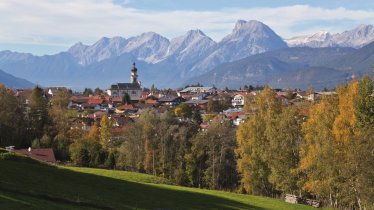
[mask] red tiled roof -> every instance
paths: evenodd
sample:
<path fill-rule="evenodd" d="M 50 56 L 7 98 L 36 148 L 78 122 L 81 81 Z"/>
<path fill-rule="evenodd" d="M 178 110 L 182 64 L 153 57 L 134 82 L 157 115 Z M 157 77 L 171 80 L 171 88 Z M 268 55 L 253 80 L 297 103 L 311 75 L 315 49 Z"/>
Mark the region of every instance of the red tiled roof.
<path fill-rule="evenodd" d="M 156 100 L 149 99 L 145 101 L 146 104 L 150 104 L 154 105 L 158 103 L 158 101 Z"/>
<path fill-rule="evenodd" d="M 91 104 L 103 104 L 104 100 L 102 99 L 93 98 L 89 98 L 88 103 Z"/>
<path fill-rule="evenodd" d="M 118 97 L 114 97 L 116 98 L 112 98 L 112 102 L 121 103 L 122 102 L 122 98 Z"/>
<path fill-rule="evenodd" d="M 81 96 L 73 96 L 69 99 L 73 102 L 78 103 L 87 103 L 89 99 L 89 97 Z"/>
<path fill-rule="evenodd" d="M 243 114 L 242 112 L 233 112 L 231 115 L 230 119 L 233 120 L 234 120 L 240 116 L 240 115 L 244 115 Z"/>
<path fill-rule="evenodd" d="M 116 108 L 119 110 L 134 109 L 136 108 L 136 106 L 132 104 L 128 104 L 126 105 L 122 105 Z"/>
<path fill-rule="evenodd" d="M 49 162 L 54 163 L 56 162 L 55 156 L 53 150 L 50 148 L 40 148 L 38 149 L 34 148 L 36 149 L 31 149 L 30 153 L 28 150 L 29 149 L 22 149 L 14 150 L 14 152 L 28 156 L 32 158 L 33 159 L 45 162 Z"/>

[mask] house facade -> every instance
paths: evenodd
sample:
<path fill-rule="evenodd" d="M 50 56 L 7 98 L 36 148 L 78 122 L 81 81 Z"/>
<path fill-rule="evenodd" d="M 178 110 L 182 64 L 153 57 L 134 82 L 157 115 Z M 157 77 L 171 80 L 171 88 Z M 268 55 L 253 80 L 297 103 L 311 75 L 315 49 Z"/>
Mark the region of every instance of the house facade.
<path fill-rule="evenodd" d="M 235 107 L 243 107 L 245 103 L 245 96 L 241 94 L 237 94 L 237 96 L 236 94 L 232 100 L 232 106 Z"/>

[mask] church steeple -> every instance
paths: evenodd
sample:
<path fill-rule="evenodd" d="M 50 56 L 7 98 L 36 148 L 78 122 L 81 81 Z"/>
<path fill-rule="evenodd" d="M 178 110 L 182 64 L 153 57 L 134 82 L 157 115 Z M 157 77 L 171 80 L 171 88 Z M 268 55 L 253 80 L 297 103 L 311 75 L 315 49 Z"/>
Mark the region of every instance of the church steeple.
<path fill-rule="evenodd" d="M 133 66 L 131 70 L 131 83 L 135 84 L 133 83 L 138 83 L 137 79 L 138 77 L 137 73 L 137 69 L 135 65 L 135 61 L 133 64 Z"/>

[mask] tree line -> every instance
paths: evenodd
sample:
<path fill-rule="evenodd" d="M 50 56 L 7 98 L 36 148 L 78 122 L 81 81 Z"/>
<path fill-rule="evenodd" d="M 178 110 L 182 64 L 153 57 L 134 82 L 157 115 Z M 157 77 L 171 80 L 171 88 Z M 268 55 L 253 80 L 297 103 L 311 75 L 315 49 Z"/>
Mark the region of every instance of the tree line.
<path fill-rule="evenodd" d="M 213 117 L 207 130 L 202 131 L 199 126 L 202 120 L 198 112 L 183 104 L 175 109 L 160 113 L 154 110 L 145 110 L 135 122 L 126 126 L 120 138 L 113 138 L 111 118 L 106 115 L 88 131 L 70 127 L 67 105 L 70 94 L 62 89 L 50 102 L 43 95 L 43 90 L 37 86 L 33 91 L 29 104 L 25 106 L 4 87 L 0 85 L 0 146 L 14 145 L 20 147 L 52 147 L 59 160 L 86 167 L 101 167 L 134 171 L 151 174 L 167 178 L 176 184 L 195 187 L 233 191 L 263 196 L 278 197 L 290 193 L 320 200 L 327 206 L 343 209 L 373 209 L 374 191 L 374 116 L 373 82 L 368 76 L 337 88 L 337 95 L 323 97 L 319 102 L 302 104 L 303 106 L 284 104 L 268 86 L 252 99 L 247 101 L 244 108 L 249 118 L 237 128 L 219 114 Z M 208 111 L 214 113 L 220 111 L 215 107 L 227 107 L 228 99 L 209 100 Z"/>
<path fill-rule="evenodd" d="M 359 81 L 355 81 L 337 88 L 337 95 L 323 98 L 320 102 L 310 105 L 307 115 L 302 115 L 298 106 L 282 106 L 273 91 L 267 87 L 259 94 L 249 106 L 254 110 L 250 119 L 240 126 L 236 134 L 238 144 L 236 149 L 238 170 L 241 176 L 241 188 L 245 192 L 257 195 L 276 196 L 288 193 L 316 198 L 323 201 L 325 205 L 341 209 L 374 209 L 374 186 L 374 113 L 373 83 L 368 76 Z"/>

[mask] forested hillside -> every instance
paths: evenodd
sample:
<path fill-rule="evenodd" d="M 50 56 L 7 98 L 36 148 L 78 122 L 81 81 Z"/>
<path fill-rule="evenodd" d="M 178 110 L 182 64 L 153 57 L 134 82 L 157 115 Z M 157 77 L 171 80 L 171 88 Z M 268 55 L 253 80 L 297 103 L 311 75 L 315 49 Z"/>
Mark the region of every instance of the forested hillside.
<path fill-rule="evenodd" d="M 119 133 L 113 126 L 114 122 L 110 115 L 103 115 L 100 121 L 87 130 L 71 126 L 72 116 L 83 114 L 66 109 L 71 94 L 65 89 L 58 91 L 56 95 L 50 99 L 44 97 L 40 87 L 34 88 L 27 108 L 3 86 L 0 86 L 0 132 L 0 145 L 4 146 L 53 148 L 58 160 L 78 166 L 95 167 L 141 172 L 165 178 L 178 185 L 218 190 L 235 191 L 255 195 L 274 197 L 281 197 L 287 194 L 294 194 L 322 201 L 323 205 L 338 208 L 364 208 L 369 209 L 373 207 L 374 170 L 368 170 L 374 167 L 373 147 L 374 143 L 374 110 L 373 81 L 368 76 L 360 80 L 355 80 L 336 89 L 337 94 L 327 95 L 313 102 L 305 100 L 285 100 L 269 87 L 249 97 L 242 111 L 247 115 L 246 121 L 237 128 L 219 112 L 231 106 L 230 101 L 224 94 L 209 100 L 204 115 L 194 108 L 183 103 L 175 108 L 144 109 L 134 121 L 130 123 Z M 208 127 L 201 127 L 202 123 L 208 123 Z M 286 96 L 293 98 L 292 92 Z"/>

